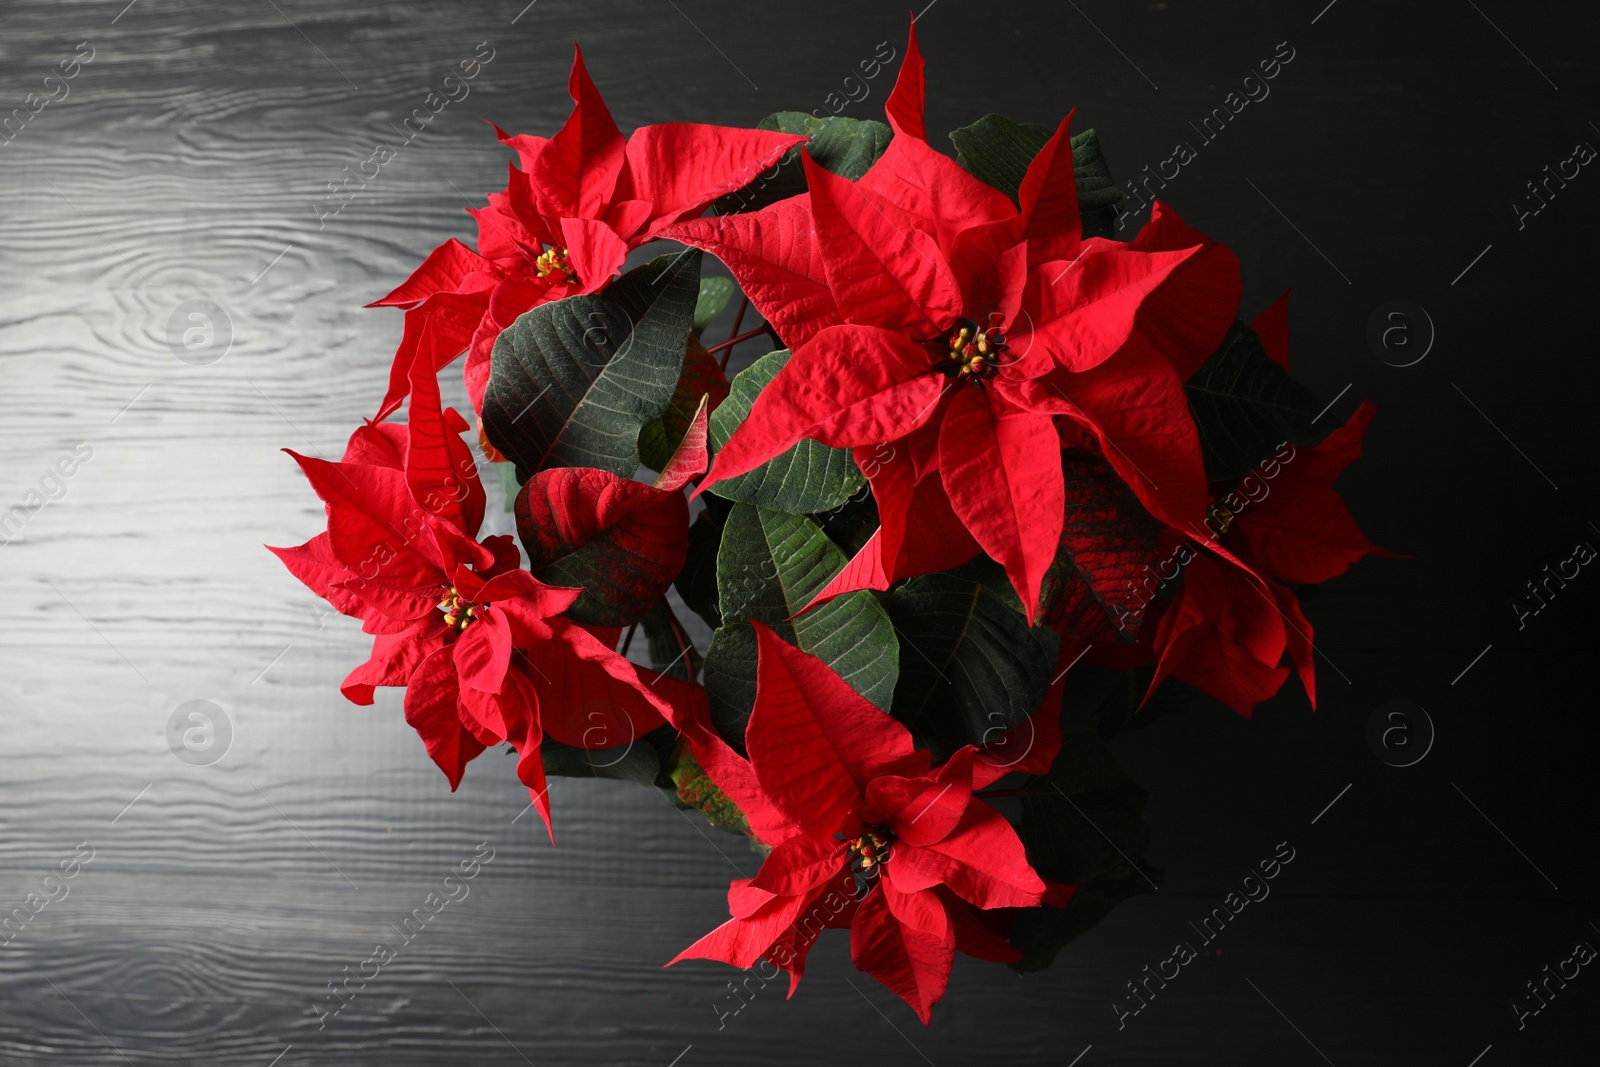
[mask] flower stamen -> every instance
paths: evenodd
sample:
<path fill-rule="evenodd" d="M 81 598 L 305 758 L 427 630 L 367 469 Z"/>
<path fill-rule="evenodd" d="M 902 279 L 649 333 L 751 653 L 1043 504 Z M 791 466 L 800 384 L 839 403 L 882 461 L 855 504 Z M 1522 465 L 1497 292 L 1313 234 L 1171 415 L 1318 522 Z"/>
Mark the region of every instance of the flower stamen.
<path fill-rule="evenodd" d="M 976 383 L 988 381 L 998 373 L 1000 356 L 1008 347 L 1003 331 L 999 328 L 980 329 L 973 320 L 963 319 L 958 321 L 947 338 L 927 343 L 934 357 L 937 369 L 946 376 Z"/>
<path fill-rule="evenodd" d="M 476 606 L 465 601 L 455 587 L 449 587 L 437 607 L 443 615 L 443 621 L 449 627 L 462 632 L 476 617 Z"/>
<path fill-rule="evenodd" d="M 847 849 L 850 869 L 857 874 L 867 874 L 889 860 L 892 854 L 892 846 L 890 838 L 880 832 L 868 832 L 849 842 Z"/>
<path fill-rule="evenodd" d="M 538 276 L 542 278 L 559 273 L 564 274 L 564 280 L 570 284 L 578 282 L 577 273 L 570 266 L 568 249 L 557 249 L 553 247 L 543 252 L 535 261 Z"/>

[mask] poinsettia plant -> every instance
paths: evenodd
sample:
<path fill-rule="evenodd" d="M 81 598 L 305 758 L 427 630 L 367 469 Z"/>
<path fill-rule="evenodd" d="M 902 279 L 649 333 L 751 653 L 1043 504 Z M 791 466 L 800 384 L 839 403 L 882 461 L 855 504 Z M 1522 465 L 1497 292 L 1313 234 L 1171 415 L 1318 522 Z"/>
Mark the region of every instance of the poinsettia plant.
<path fill-rule="evenodd" d="M 470 760 L 503 745 L 555 840 L 547 775 L 634 779 L 750 842 L 762 865 L 728 889 L 729 919 L 678 956 L 782 968 L 795 986 L 823 929 L 847 930 L 852 959 L 929 1020 L 959 952 L 1029 971 L 1161 874 L 1145 861 L 1144 792 L 1117 767 L 1106 739 L 1202 692 L 1247 716 L 1295 674 L 1315 707 L 1312 629 L 1299 605 L 1303 594 L 1374 552 L 1332 485 L 1358 452 L 1373 406 L 1321 436 L 1319 400 L 1288 375 L 1287 295 L 1245 324 L 1237 257 L 1161 203 L 1128 242 L 1111 237 L 1123 201 L 1095 134 L 985 117 L 953 133 L 954 159 L 927 143 L 922 62 L 913 33 L 882 122 L 780 111 L 749 130 L 676 123 L 621 134 L 577 54 L 571 118 L 550 138 L 494 132 L 516 154 L 507 185 L 478 210 L 476 250 L 452 238 L 378 304 L 405 309 L 387 393 L 336 463 L 291 453 L 327 508 L 328 530 L 278 555 L 294 575 L 373 636 L 373 653 L 342 685 L 349 700 L 370 705 L 377 687 L 404 688 L 404 715 L 454 790 Z M 479 536 L 489 510 L 479 464 L 503 471 L 518 536 Z M 442 403 L 439 372 L 460 356 L 475 423 Z M 733 347 L 764 335 L 773 349 L 728 379 Z M 702 335 L 742 292 L 729 340 L 707 347 Z M 717 257 L 733 277 L 701 277 L 704 255 Z M 654 241 L 674 242 L 648 262 L 629 255 Z"/>

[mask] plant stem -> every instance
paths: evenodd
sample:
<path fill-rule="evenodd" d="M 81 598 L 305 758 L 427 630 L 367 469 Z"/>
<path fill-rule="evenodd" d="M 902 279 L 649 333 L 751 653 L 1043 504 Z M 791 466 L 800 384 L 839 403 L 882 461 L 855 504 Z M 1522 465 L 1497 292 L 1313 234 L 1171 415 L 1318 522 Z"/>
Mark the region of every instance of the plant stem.
<path fill-rule="evenodd" d="M 639 624 L 636 622 L 630 626 L 627 632 L 619 654 L 625 657 L 630 647 Z"/>
<path fill-rule="evenodd" d="M 751 330 L 722 342 L 717 345 L 707 349 L 707 354 L 713 354 L 724 349 L 727 353 L 721 361 L 721 365 L 725 370 L 729 355 L 733 348 L 743 342 L 767 332 L 768 326 L 764 324 Z"/>

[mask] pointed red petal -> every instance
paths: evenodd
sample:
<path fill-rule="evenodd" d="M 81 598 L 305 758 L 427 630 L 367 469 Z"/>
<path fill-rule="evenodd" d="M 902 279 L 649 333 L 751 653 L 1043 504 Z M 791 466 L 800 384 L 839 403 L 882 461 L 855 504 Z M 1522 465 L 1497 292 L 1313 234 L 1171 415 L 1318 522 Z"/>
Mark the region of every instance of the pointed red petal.
<path fill-rule="evenodd" d="M 363 619 L 371 611 L 362 600 L 339 584 L 355 576 L 334 557 L 327 533 L 323 531 L 302 545 L 284 548 L 264 546 L 282 561 L 292 574 L 315 593 L 328 601 L 341 613 Z"/>
<path fill-rule="evenodd" d="M 807 897 L 775 897 L 746 918 L 733 918 L 697 941 L 675 957 L 668 965 L 687 959 L 709 959 L 722 961 L 743 969 L 753 966 L 767 950 L 794 922 L 807 903 Z"/>
<path fill-rule="evenodd" d="M 933 234 L 948 258 L 953 254 L 959 235 L 968 228 L 1009 220 L 1015 225 L 1021 224 L 1016 206 L 1007 195 L 982 182 L 949 157 L 931 148 L 924 140 L 912 137 L 894 137 L 884 154 L 857 183 L 860 190 L 874 199 L 894 223 L 907 230 L 916 229 Z"/>
<path fill-rule="evenodd" d="M 1128 340 L 1142 303 L 1192 254 L 1192 250 L 1148 253 L 1133 251 L 1118 243 L 1093 239 L 1084 244 L 1082 254 L 1073 260 L 1042 263 L 1030 280 L 1030 289 L 1024 306 L 1028 332 L 1013 339 L 1013 352 L 1029 378 L 1045 372 L 1051 363 L 1070 371 L 1088 371 L 1112 357 Z"/>
<path fill-rule="evenodd" d="M 649 202 L 652 207 L 650 225 L 641 236 L 641 241 L 680 219 L 698 216 L 714 199 L 749 185 L 805 137 L 771 131 L 686 123 L 672 123 L 635 129 L 626 146 L 627 169 L 616 195 Z"/>
<path fill-rule="evenodd" d="M 1150 220 L 1128 246 L 1140 252 L 1171 252 L 1198 248 L 1141 304 L 1135 326 L 1175 366 L 1181 379 L 1187 380 L 1217 349 L 1237 316 L 1242 289 L 1239 261 L 1230 249 L 1184 223 L 1170 206 L 1157 201 Z"/>
<path fill-rule="evenodd" d="M 470 446 L 460 436 L 469 426 L 455 410 L 443 411 L 436 373 L 423 363 L 413 363 L 410 374 L 411 396 L 408 414 L 405 474 L 414 498 L 424 509 L 449 521 L 469 535 L 475 535 L 484 517 L 485 497 Z"/>
<path fill-rule="evenodd" d="M 826 329 L 794 355 L 757 397 L 749 415 L 716 455 L 712 469 L 700 486 L 702 491 L 718 481 L 745 473 L 788 449 L 804 436 L 838 448 L 895 440 L 929 420 L 945 380 L 934 372 L 926 349 L 900 334 L 866 326 L 844 325 Z"/>
<path fill-rule="evenodd" d="M 985 802 L 974 799 L 967 807 L 958 826 L 947 837 L 924 846 L 900 845 L 885 866 L 889 879 L 905 892 L 921 891 L 941 883 L 979 908 L 1030 907 L 1039 904 L 1046 887 L 1027 861 L 1026 850 L 1009 822 Z"/>
<path fill-rule="evenodd" d="M 962 295 L 934 237 L 929 232 L 897 226 L 879 205 L 855 183 L 826 171 L 802 152 L 817 239 L 824 252 L 830 287 L 844 321 L 908 333 L 918 337 L 933 337 L 949 327 L 962 313 Z"/>
<path fill-rule="evenodd" d="M 977 909 L 942 888 L 934 891 L 945 907 L 955 935 L 955 946 L 957 951 L 978 959 L 1007 964 L 1021 961 L 1024 954 L 1006 941 L 1006 933 L 1010 928 L 1010 913 L 989 914 Z M 999 930 L 991 927 L 992 922 Z"/>
<path fill-rule="evenodd" d="M 668 721 L 686 737 L 696 760 L 716 785 L 742 812 L 754 835 L 766 845 L 775 846 L 798 831 L 798 826 L 776 807 L 760 788 L 753 766 L 718 737 L 711 723 L 704 688 L 662 674 L 646 679 L 652 690 L 669 703 Z"/>
<path fill-rule="evenodd" d="M 341 684 L 341 692 L 354 703 L 365 706 L 373 704 L 373 691 L 376 686 L 404 687 L 426 657 L 442 646 L 443 638 L 429 619 L 424 619 L 400 633 L 379 635 L 375 640 L 369 660 L 351 671 Z"/>
<path fill-rule="evenodd" d="M 927 845 L 947 837 L 960 822 L 971 799 L 974 748 L 966 746 L 959 750 L 930 776 L 883 775 L 869 783 L 866 795 L 868 815 L 863 814 L 863 821 L 886 822 L 900 841 L 911 846 Z"/>
<path fill-rule="evenodd" d="M 1362 436 L 1378 408 L 1368 400 L 1342 426 L 1313 448 L 1297 450 L 1292 459 L 1278 461 L 1283 471 L 1270 484 L 1269 496 L 1243 510 L 1230 531 L 1258 563 L 1274 576 L 1293 584 L 1319 584 L 1341 574 L 1366 554 L 1387 554 L 1367 540 L 1341 496 L 1331 486 L 1343 469 L 1360 456 Z"/>
<path fill-rule="evenodd" d="M 856 967 L 881 982 L 911 1007 L 925 1026 L 930 1020 L 932 1006 L 943 996 L 953 963 L 955 935 L 941 902 L 931 893 L 904 894 L 887 879 L 880 879 L 880 888 L 868 896 L 858 908 L 851 930 L 851 955 Z"/>
<path fill-rule="evenodd" d="M 437 293 L 459 293 L 489 288 L 501 272 L 495 264 L 472 250 L 458 240 L 452 238 L 433 250 L 407 280 L 383 298 L 366 306 L 372 307 L 387 306 L 410 307 Z"/>
<path fill-rule="evenodd" d="M 987 388 L 958 388 L 945 414 L 939 437 L 940 475 L 953 509 L 982 548 L 1003 566 L 1026 609 L 1029 626 L 1034 622 L 1044 573 L 1054 561 L 1061 534 L 1065 504 L 1059 443 L 1053 431 L 1051 415 L 1007 410 Z"/>
<path fill-rule="evenodd" d="M 346 450 L 341 461 L 347 463 L 361 463 L 401 470 L 405 467 L 404 457 L 408 446 L 409 435 L 406 423 L 378 422 L 369 420 L 354 430 L 348 440 Z"/>
<path fill-rule="evenodd" d="M 458 787 L 466 764 L 484 750 L 484 746 L 463 726 L 458 712 L 457 683 L 454 666 L 449 648 L 440 648 L 426 658 L 411 677 L 405 696 L 405 718 L 422 739 L 429 755 L 450 780 L 452 792 Z"/>
<path fill-rule="evenodd" d="M 663 723 L 667 705 L 651 692 L 632 664 L 578 625 L 559 618 L 550 620 L 556 636 L 553 640 L 535 643 L 526 653 L 526 665 L 532 681 L 545 696 L 540 705 L 545 731 L 563 744 L 586 748 L 611 748 L 642 742 L 643 735 Z"/>
<path fill-rule="evenodd" d="M 801 194 L 754 212 L 699 219 L 674 225 L 658 235 L 710 252 L 726 265 L 754 305 L 793 351 L 797 351 L 825 328 L 842 323 L 829 285 L 822 253 L 814 237 L 809 194 Z"/>
<path fill-rule="evenodd" d="M 568 87 L 575 106 L 568 120 L 538 155 L 530 175 L 538 195 L 560 216 L 597 218 L 610 197 L 624 164 L 625 141 L 586 70 L 580 49 L 575 45 L 574 61 Z"/>
<path fill-rule="evenodd" d="M 820 886 L 842 870 L 845 862 L 844 844 L 830 838 L 821 840 L 799 833 L 787 839 L 767 856 L 751 885 L 778 896 L 803 895 Z"/>
<path fill-rule="evenodd" d="M 1062 120 L 1055 133 L 1030 163 L 1019 189 L 1021 212 L 1025 220 L 1024 237 L 1064 239 L 1069 245 L 1080 239 L 1082 227 L 1077 197 L 1070 129 L 1074 111 Z"/>
<path fill-rule="evenodd" d="M 397 410 L 409 391 L 412 366 L 416 363 L 435 372 L 455 359 L 470 343 L 483 318 L 491 293 L 486 290 L 465 295 L 441 293 L 405 313 L 402 339 L 392 363 L 388 389 L 374 420 L 381 421 Z"/>
<path fill-rule="evenodd" d="M 924 64 L 918 47 L 913 19 L 908 36 L 907 50 L 893 88 L 886 103 L 885 112 L 891 129 L 897 134 L 926 141 L 924 121 Z"/>
<path fill-rule="evenodd" d="M 811 601 L 802 609 L 802 613 L 845 593 L 864 589 L 887 590 L 890 584 L 881 555 L 881 527 L 872 533 L 864 545 Z"/>
<path fill-rule="evenodd" d="M 359 464 L 332 463 L 285 450 L 297 461 L 319 497 L 325 502 L 328 514 L 330 546 L 336 558 L 363 581 L 378 587 L 425 596 L 444 585 L 443 558 L 425 523 L 425 514 L 416 506 L 401 471 Z"/>
<path fill-rule="evenodd" d="M 867 470 L 880 513 L 881 552 L 885 571 L 891 581 L 949 569 L 968 561 L 981 549 L 952 505 L 939 471 L 934 468 L 913 484 L 915 457 L 900 458 L 899 451 L 905 439 L 890 446 L 897 451 L 893 459 L 882 461 L 870 468 L 860 460 L 866 449 L 857 449 L 857 461 Z"/>
<path fill-rule="evenodd" d="M 511 135 L 490 121 L 499 141 L 517 151 L 522 169 L 526 171 L 531 170 L 534 162 L 549 140 L 540 136 L 525 134 Z"/>
<path fill-rule="evenodd" d="M 786 643 L 757 621 L 754 625 L 758 647 L 757 696 L 746 731 L 746 747 L 764 793 L 807 831 L 826 836 L 838 830 L 848 812 L 862 802 L 861 787 L 885 768 L 915 751 L 910 734 L 904 727 L 862 697 L 822 661 Z"/>
<path fill-rule="evenodd" d="M 458 675 L 463 685 L 488 693 L 498 692 L 503 686 L 512 656 L 512 645 L 510 625 L 503 612 L 496 604 L 475 609 L 477 614 L 454 644 L 454 659 Z"/>
<path fill-rule="evenodd" d="M 1157 627 L 1155 646 L 1160 656 L 1150 692 L 1170 673 L 1204 691 L 1247 718 L 1255 705 L 1275 695 L 1289 675 L 1289 669 L 1278 666 L 1287 645 L 1286 629 L 1276 603 L 1263 582 L 1239 568 L 1216 561 L 1208 555 L 1197 555 L 1184 570 L 1184 581 L 1177 600 L 1169 606 Z"/>
<path fill-rule="evenodd" d="M 627 244 L 606 223 L 596 220 L 565 217 L 560 220 L 563 239 L 572 269 L 578 275 L 580 290 L 585 293 L 596 293 L 620 273 L 628 250 Z"/>
<path fill-rule="evenodd" d="M 1136 333 L 1119 354 L 1082 374 L 1057 373 L 1028 384 L 1027 392 L 1038 410 L 1059 411 L 1095 435 L 1106 459 L 1152 514 L 1174 528 L 1192 535 L 1203 532 L 1202 524 L 1210 501 L 1197 430 L 1190 414 L 1183 386 L 1171 364 Z"/>

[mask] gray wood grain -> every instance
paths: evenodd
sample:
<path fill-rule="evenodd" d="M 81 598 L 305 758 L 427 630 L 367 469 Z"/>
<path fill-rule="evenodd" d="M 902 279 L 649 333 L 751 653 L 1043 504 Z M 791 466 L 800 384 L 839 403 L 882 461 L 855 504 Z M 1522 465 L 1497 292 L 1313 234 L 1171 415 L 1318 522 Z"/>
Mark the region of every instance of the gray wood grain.
<path fill-rule="evenodd" d="M 1247 315 L 1294 286 L 1297 372 L 1346 414 L 1366 395 L 1386 406 L 1345 489 L 1373 538 L 1417 558 L 1368 562 L 1309 607 L 1325 658 L 1320 711 L 1286 695 L 1246 722 L 1210 704 L 1119 739 L 1118 750 L 1149 791 L 1162 891 L 1130 902 L 1038 976 L 962 959 L 931 1029 L 850 965 L 842 939 L 823 942 L 794 1001 L 755 985 L 731 1016 L 728 967 L 661 964 L 722 918 L 726 880 L 757 866 L 748 849 L 629 784 L 559 780 L 552 793 L 559 848 L 550 848 L 505 755 L 485 754 L 452 796 L 386 691 L 372 709 L 345 704 L 336 683 L 367 651 L 356 624 L 323 608 L 260 546 L 298 543 L 321 527 L 321 507 L 280 447 L 330 456 L 381 397 L 400 315 L 366 309 L 442 239 L 472 233 L 463 208 L 502 183 L 506 155 L 483 123 L 548 134 L 566 115 L 565 77 L 575 38 L 623 127 L 674 119 L 749 124 L 774 109 L 817 109 L 879 41 L 903 42 L 903 8 L 828 1 L 756 6 L 723 0 L 354 4 L 7 1 L 0 9 L 0 117 L 87 40 L 95 56 L 0 151 L 0 510 L 48 494 L 0 551 L 0 918 L 86 842 L 95 856 L 0 949 L 0 1062 L 7 1064 L 821 1064 L 1415 1064 L 1572 1062 L 1591 1056 L 1600 977 L 1579 977 L 1520 1032 L 1507 1003 L 1599 922 L 1593 837 L 1591 690 L 1571 665 L 1593 645 L 1577 592 L 1554 606 L 1533 637 L 1510 630 L 1503 602 L 1590 518 L 1597 468 L 1571 428 L 1593 420 L 1597 379 L 1589 317 L 1599 200 L 1580 181 L 1519 233 L 1505 203 L 1589 129 L 1581 101 L 1595 98 L 1595 16 L 1557 5 L 1473 6 L 1251 3 L 1123 5 L 941 0 L 918 22 L 930 68 L 929 130 L 951 129 L 989 111 L 1050 123 L 1074 103 L 1124 178 L 1152 164 L 1282 39 L 1298 58 L 1163 194 L 1245 260 Z M 1282 839 L 1298 854 L 1275 888 L 1122 1030 L 1111 1004 Z M 495 51 L 471 88 L 320 228 L 328 191 L 485 40 Z M 330 992 L 484 841 L 496 857 L 341 1013 L 318 1023 Z M 1383 366 L 1361 341 L 1371 307 L 1399 295 L 1425 303 L 1441 326 L 1440 352 L 1410 374 Z M 1379 765 L 1363 740 L 1370 709 L 1397 695 L 1424 702 L 1441 728 L 1436 753 L 1409 771 Z M 232 747 L 215 766 L 186 766 L 167 747 L 168 717 L 195 699 L 215 701 L 233 725 Z M 232 346 L 208 366 L 181 361 L 167 340 L 171 315 L 195 299 L 224 309 Z M 93 455 L 58 484 L 48 472 L 82 442 Z M 850 114 L 877 115 L 889 75 Z M 1488 643 L 1495 647 L 1459 687 L 1448 681 Z M 1455 287 L 1448 281 L 1489 243 L 1495 249 Z M 1497 432 L 1562 487 L 1551 491 Z"/>

